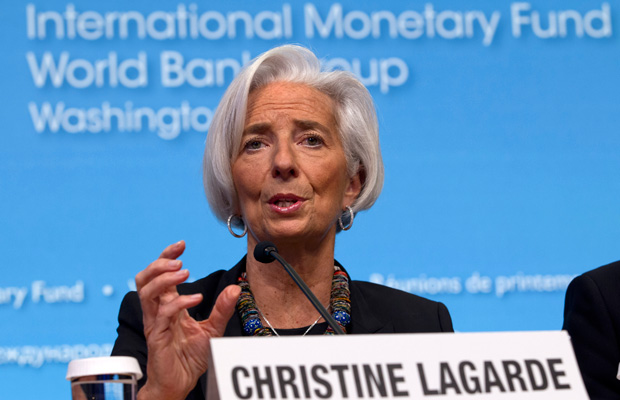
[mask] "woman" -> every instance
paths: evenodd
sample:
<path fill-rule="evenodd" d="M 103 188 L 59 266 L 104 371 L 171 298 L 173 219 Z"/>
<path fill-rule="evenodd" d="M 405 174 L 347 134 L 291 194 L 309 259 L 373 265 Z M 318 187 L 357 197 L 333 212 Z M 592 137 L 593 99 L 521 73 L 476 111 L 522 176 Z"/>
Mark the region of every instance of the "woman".
<path fill-rule="evenodd" d="M 258 242 L 268 240 L 276 244 L 280 253 L 296 270 L 347 333 L 432 332 L 453 330 L 446 306 L 407 293 L 364 282 L 349 281 L 347 272 L 333 259 L 336 231 L 351 229 L 356 212 L 370 208 L 380 193 L 383 181 L 383 168 L 379 146 L 377 121 L 372 100 L 364 86 L 350 74 L 341 71 L 321 72 L 319 60 L 309 51 L 297 46 L 283 46 L 264 53 L 247 66 L 231 84 L 218 107 L 208 134 L 204 160 L 204 182 L 208 200 L 216 216 L 227 223 L 231 233 L 239 238 L 247 233 L 247 254 L 232 270 L 216 272 L 197 282 L 182 285 L 189 274 L 178 259 L 186 247 L 182 241 L 165 249 L 159 258 L 136 276 L 138 295 L 131 293 L 123 301 L 119 317 L 118 337 L 113 354 L 135 356 L 141 363 L 144 373 L 139 399 L 203 399 L 210 337 L 249 335 L 320 334 L 333 333 L 282 268 L 256 261 L 251 253 Z"/>

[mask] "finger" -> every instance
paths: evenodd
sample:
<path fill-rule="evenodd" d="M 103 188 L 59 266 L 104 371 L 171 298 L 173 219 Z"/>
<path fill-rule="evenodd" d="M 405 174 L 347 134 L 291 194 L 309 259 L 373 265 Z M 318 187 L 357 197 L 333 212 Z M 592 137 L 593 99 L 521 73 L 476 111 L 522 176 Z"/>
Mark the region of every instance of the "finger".
<path fill-rule="evenodd" d="M 237 301 L 241 291 L 241 288 L 237 285 L 228 285 L 220 294 L 217 299 L 214 307 L 207 321 L 202 321 L 203 326 L 210 332 L 210 337 L 219 337 L 223 336 L 227 324 L 235 310 Z"/>
<path fill-rule="evenodd" d="M 136 276 L 136 286 L 139 288 L 163 271 L 173 269 L 180 269 L 181 265 L 174 262 L 170 263 L 169 261 L 173 261 L 183 253 L 185 249 L 185 242 L 182 240 L 178 242 L 168 246 L 160 255 L 158 259 L 152 263 L 145 269 L 139 272 Z"/>
<path fill-rule="evenodd" d="M 179 270 L 182 266 L 182 261 L 173 259 L 166 259 L 160 258 L 151 263 L 147 268 L 141 271 L 136 275 L 135 279 L 136 283 L 136 287 L 138 291 L 156 277 L 163 273 L 171 271 L 175 271 Z"/>
<path fill-rule="evenodd" d="M 176 286 L 185 281 L 189 276 L 189 272 L 186 268 L 181 270 L 166 272 L 161 274 L 142 287 L 138 292 L 140 299 L 151 300 L 159 298 L 169 293 L 177 293 Z"/>
<path fill-rule="evenodd" d="M 196 294 L 179 296 L 173 300 L 159 307 L 156 320 L 153 327 L 153 333 L 159 333 L 169 329 L 174 319 L 178 318 L 181 312 L 184 312 L 185 316 L 189 317 L 186 310 L 199 304 L 203 298 L 201 293 Z"/>
<path fill-rule="evenodd" d="M 162 253 L 161 253 L 159 258 L 163 258 L 174 259 L 178 258 L 184 251 L 186 245 L 184 240 L 180 241 L 166 247 Z"/>
<path fill-rule="evenodd" d="M 160 306 L 168 303 L 179 297 L 176 286 L 185 281 L 189 276 L 189 270 L 180 270 L 176 271 L 166 272 L 158 276 L 145 285 L 138 291 L 143 311 L 143 321 L 145 326 L 149 325 L 157 314 Z"/>

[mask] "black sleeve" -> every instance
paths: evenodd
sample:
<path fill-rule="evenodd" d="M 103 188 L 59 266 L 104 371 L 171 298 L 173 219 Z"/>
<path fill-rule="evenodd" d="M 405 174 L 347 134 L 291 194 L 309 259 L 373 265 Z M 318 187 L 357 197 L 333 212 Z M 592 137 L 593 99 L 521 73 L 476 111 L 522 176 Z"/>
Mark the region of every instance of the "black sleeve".
<path fill-rule="evenodd" d="M 616 380 L 620 358 L 617 333 L 615 332 L 613 320 L 610 316 L 609 304 L 605 300 L 596 281 L 587 275 L 581 275 L 572 281 L 567 290 L 565 304 L 563 329 L 567 330 L 570 336 L 585 385 L 592 399 L 611 399 L 620 397 L 620 381 Z"/>
<path fill-rule="evenodd" d="M 119 325 L 117 329 L 118 336 L 115 342 L 112 352 L 112 356 L 130 356 L 136 358 L 144 376 L 137 382 L 140 389 L 146 381 L 147 348 L 143 325 L 142 312 L 140 301 L 136 291 L 126 294 L 121 304 L 118 319 Z"/>
<path fill-rule="evenodd" d="M 438 303 L 438 315 L 440 327 L 442 332 L 454 332 L 451 317 L 447 308 L 443 303 Z"/>

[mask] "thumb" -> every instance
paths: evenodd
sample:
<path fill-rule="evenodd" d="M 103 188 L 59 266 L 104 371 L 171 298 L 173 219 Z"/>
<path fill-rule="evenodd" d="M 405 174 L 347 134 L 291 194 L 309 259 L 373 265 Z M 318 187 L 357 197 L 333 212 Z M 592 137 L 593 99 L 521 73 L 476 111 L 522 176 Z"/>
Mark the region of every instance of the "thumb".
<path fill-rule="evenodd" d="M 202 322 L 205 328 L 209 333 L 209 337 L 219 337 L 223 336 L 227 324 L 235 311 L 237 300 L 242 289 L 237 285 L 230 285 L 221 292 L 216 301 L 213 309 L 208 319 Z"/>

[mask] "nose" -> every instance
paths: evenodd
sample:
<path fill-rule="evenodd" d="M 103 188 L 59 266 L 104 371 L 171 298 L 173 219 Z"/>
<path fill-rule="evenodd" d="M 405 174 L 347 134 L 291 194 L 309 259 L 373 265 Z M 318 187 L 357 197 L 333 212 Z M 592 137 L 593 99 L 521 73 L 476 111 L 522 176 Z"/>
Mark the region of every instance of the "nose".
<path fill-rule="evenodd" d="M 287 179 L 297 177 L 298 171 L 294 150 L 291 146 L 295 145 L 284 142 L 279 142 L 276 147 L 273 157 L 272 175 L 274 178 Z"/>

